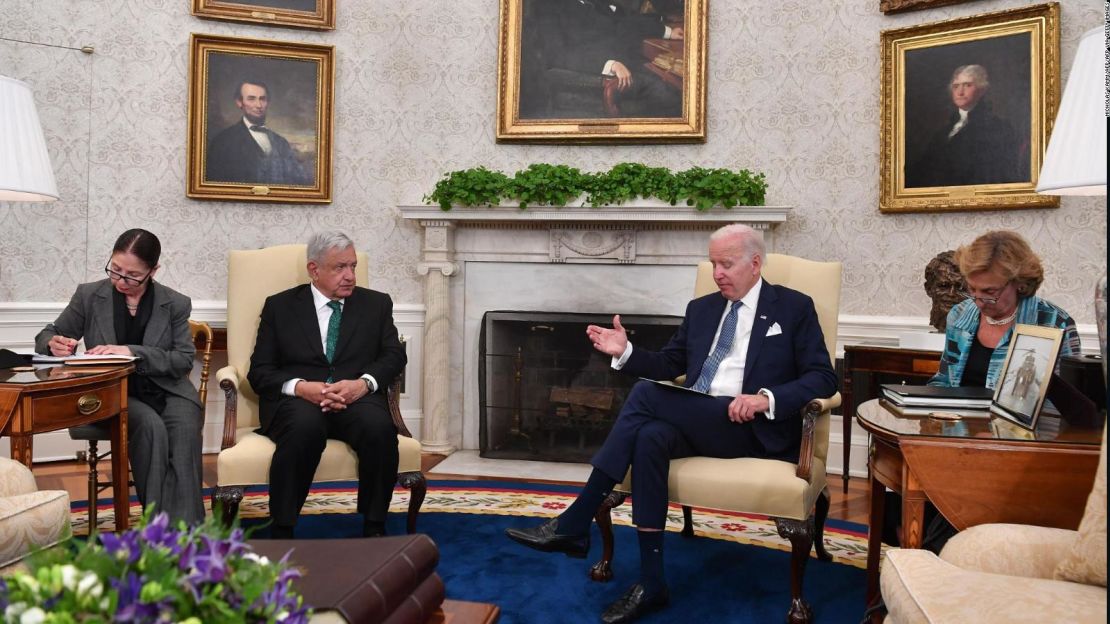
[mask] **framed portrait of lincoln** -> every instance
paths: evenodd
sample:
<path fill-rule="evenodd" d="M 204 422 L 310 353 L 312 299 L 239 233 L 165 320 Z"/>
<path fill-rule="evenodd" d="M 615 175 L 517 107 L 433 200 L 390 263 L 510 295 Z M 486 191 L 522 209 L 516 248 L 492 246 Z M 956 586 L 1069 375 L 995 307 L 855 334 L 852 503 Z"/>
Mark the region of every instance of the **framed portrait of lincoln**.
<path fill-rule="evenodd" d="M 510 142 L 612 143 L 617 142 L 700 142 L 705 140 L 707 0 L 500 0 L 497 118 L 497 141 Z"/>
<path fill-rule="evenodd" d="M 271 202 L 322 203 L 331 202 L 331 154 L 334 47 L 328 46 L 195 34 L 191 38 L 191 53 L 187 177 L 187 195 L 192 198 Z"/>
<path fill-rule="evenodd" d="M 881 180 L 880 209 L 884 212 L 925 212 L 1058 207 L 1059 197 L 1034 193 L 1059 99 L 1059 5 L 1053 3 L 886 31 L 881 34 L 882 65 L 881 90 Z"/>

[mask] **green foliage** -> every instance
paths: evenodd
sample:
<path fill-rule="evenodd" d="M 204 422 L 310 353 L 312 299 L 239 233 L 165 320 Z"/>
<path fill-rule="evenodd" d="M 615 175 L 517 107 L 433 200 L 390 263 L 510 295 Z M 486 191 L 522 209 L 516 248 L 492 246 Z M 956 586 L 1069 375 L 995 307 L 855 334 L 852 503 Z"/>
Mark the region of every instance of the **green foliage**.
<path fill-rule="evenodd" d="M 518 202 L 522 210 L 529 205 L 565 206 L 570 201 L 584 194 L 586 204 L 591 206 L 618 205 L 637 197 L 657 198 L 675 206 L 680 201 L 701 211 L 720 205 L 726 207 L 764 205 L 767 186 L 765 175 L 747 170 L 711 169 L 696 167 L 675 173 L 664 167 L 649 167 L 640 163 L 619 163 L 605 173 L 584 173 L 575 167 L 537 163 L 517 173 L 511 178 L 502 173 L 479 167 L 451 172 L 438 182 L 432 192 L 424 197 L 424 201 L 437 203 L 445 211 L 456 205 L 467 206 L 497 205 L 503 201 Z"/>

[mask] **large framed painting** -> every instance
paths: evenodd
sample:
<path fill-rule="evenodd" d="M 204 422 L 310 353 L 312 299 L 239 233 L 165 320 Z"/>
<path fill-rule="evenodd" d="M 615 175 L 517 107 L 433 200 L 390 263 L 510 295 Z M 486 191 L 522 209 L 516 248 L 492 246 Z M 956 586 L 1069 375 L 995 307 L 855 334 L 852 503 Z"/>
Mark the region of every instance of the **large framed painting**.
<path fill-rule="evenodd" d="M 500 0 L 497 118 L 497 141 L 505 142 L 615 143 L 620 142 L 704 142 L 705 134 L 707 23 L 707 0 Z"/>
<path fill-rule="evenodd" d="M 188 130 L 187 195 L 192 198 L 273 202 L 324 203 L 331 201 L 331 166 L 334 66 L 334 47 L 328 46 L 195 34 L 191 38 Z"/>
<path fill-rule="evenodd" d="M 1053 3 L 886 31 L 881 34 L 882 67 L 881 84 L 881 124 L 880 209 L 884 212 L 924 212 L 1059 207 L 1059 197 L 1034 193 L 1059 99 L 1060 83 L 1059 52 L 1059 4 Z"/>
<path fill-rule="evenodd" d="M 204 18 L 326 30 L 335 29 L 335 0 L 192 0 L 192 14 Z"/>

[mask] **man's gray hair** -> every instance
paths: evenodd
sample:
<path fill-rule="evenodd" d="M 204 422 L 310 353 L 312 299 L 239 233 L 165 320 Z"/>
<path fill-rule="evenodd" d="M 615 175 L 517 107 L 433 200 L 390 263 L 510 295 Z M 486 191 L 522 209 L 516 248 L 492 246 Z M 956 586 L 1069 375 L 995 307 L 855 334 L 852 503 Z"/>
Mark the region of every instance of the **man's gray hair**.
<path fill-rule="evenodd" d="M 977 64 L 970 64 L 957 67 L 953 73 L 951 78 L 950 83 L 955 81 L 960 75 L 966 73 L 971 77 L 976 86 L 983 90 L 988 89 L 990 85 L 988 72 L 985 67 Z"/>
<path fill-rule="evenodd" d="M 322 262 L 328 250 L 333 249 L 341 251 L 345 250 L 353 246 L 352 240 L 346 235 L 339 231 L 328 231 L 315 234 L 310 238 L 307 244 L 307 260 L 319 263 Z"/>
<path fill-rule="evenodd" d="M 766 260 L 766 248 L 762 237 L 755 229 L 743 224 L 735 223 L 721 227 L 710 235 L 710 242 L 737 237 L 746 262 L 758 255 L 761 259 Z"/>

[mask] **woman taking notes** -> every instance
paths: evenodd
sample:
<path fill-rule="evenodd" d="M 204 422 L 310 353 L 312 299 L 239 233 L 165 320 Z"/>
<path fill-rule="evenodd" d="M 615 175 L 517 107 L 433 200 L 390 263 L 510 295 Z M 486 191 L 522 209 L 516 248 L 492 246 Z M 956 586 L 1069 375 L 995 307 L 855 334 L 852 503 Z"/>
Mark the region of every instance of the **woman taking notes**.
<path fill-rule="evenodd" d="M 108 354 L 136 356 L 136 371 L 128 378 L 128 452 L 138 497 L 143 506 L 166 512 L 173 522 L 199 523 L 205 515 L 201 491 L 201 431 L 203 415 L 198 393 L 189 379 L 195 351 L 187 323 L 192 309 L 189 298 L 153 280 L 159 267 L 160 243 L 155 235 L 143 229 L 130 229 L 118 237 L 104 271 L 108 278 L 78 286 L 71 300 L 53 324 L 48 324 L 36 337 L 36 351 L 57 356 L 74 355 L 79 340 L 84 339 L 87 355 Z"/>

